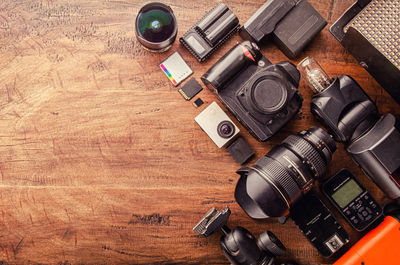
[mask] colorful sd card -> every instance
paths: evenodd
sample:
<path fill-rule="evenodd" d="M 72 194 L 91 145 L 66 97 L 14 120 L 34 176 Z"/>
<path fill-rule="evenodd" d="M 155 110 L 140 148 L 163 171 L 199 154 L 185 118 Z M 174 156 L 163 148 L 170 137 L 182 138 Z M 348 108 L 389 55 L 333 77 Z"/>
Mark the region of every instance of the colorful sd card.
<path fill-rule="evenodd" d="M 175 52 L 164 61 L 160 64 L 160 67 L 172 83 L 175 86 L 180 85 L 179 84 L 194 72 L 191 69 L 183 59 L 178 52 Z"/>

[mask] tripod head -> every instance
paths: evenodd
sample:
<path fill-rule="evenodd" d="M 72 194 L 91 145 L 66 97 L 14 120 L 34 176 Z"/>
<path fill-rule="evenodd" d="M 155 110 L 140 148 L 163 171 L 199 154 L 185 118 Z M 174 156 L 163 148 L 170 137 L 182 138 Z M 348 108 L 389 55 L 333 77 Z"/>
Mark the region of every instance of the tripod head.
<path fill-rule="evenodd" d="M 279 239 L 271 232 L 267 231 L 261 234 L 257 240 L 247 229 L 240 226 L 230 229 L 226 224 L 229 218 L 231 211 L 227 206 L 222 209 L 217 211 L 215 208 L 210 209 L 206 214 L 193 229 L 197 234 L 207 237 L 220 230 L 222 234 L 220 241 L 221 247 L 228 260 L 234 265 L 273 265 L 275 257 L 285 254 L 286 249 Z"/>

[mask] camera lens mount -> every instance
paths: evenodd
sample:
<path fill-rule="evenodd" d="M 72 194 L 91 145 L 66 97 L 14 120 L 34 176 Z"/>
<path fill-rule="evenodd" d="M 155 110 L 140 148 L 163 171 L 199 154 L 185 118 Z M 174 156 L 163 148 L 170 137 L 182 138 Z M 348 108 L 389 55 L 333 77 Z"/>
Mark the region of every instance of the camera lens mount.
<path fill-rule="evenodd" d="M 287 102 L 288 94 L 287 89 L 280 78 L 272 75 L 267 75 L 260 78 L 254 83 L 251 89 L 251 100 L 259 112 L 266 114 L 274 114 L 278 113 L 286 106 Z"/>

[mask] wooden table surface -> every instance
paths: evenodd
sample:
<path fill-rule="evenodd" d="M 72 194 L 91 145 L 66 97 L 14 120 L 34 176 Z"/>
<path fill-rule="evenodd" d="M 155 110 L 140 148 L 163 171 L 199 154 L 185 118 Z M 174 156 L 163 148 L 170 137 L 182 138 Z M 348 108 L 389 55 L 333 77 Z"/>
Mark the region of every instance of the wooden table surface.
<path fill-rule="evenodd" d="M 323 259 L 290 220 L 283 226 L 273 219 L 258 222 L 249 218 L 234 201 L 233 193 L 238 176 L 234 173 L 240 166 L 223 150 L 218 149 L 193 120 L 212 101 L 218 101 L 214 94 L 205 88 L 199 95 L 206 103 L 197 110 L 190 102 L 185 101 L 160 70 L 158 64 L 177 50 L 193 69 L 195 78 L 199 81 L 201 75 L 241 38 L 236 34 L 208 60 L 200 64 L 176 41 L 171 49 L 163 54 L 153 54 L 142 49 L 136 40 L 134 30 L 134 19 L 143 2 L 131 0 L 114 1 L 110 0 L 43 0 L 28 1 L 0 0 L 0 171 L 1 175 L 0 196 L 0 264 L 228 264 L 219 247 L 219 235 L 200 239 L 191 229 L 209 208 L 228 205 L 232 211 L 229 226 L 243 225 L 257 236 L 267 229 L 275 232 L 289 250 L 283 259 L 294 259 L 303 264 L 331 264 L 335 259 Z M 326 27 L 295 62 L 308 55 L 314 56 L 332 77 L 344 73 L 353 76 L 376 102 L 381 112 L 400 114 L 399 106 L 331 35 Z M 242 133 L 256 153 L 252 163 L 289 135 L 318 124 L 310 113 L 309 107 L 311 91 L 302 80 L 299 90 L 305 99 L 301 112 L 269 142 L 259 143 L 241 126 Z M 178 19 L 180 36 L 217 2 L 209 1 L 168 0 Z M 355 166 L 341 144 L 326 175 L 331 175 L 343 167 L 350 168 L 381 203 L 386 199 L 373 183 Z M 309 0 L 331 25 L 350 5 L 352 0 Z M 263 0 L 230 0 L 225 2 L 243 23 L 263 4 Z M 262 46 L 262 53 L 274 63 L 288 59 L 272 44 Z M 352 245 L 361 235 L 340 219 L 351 236 Z"/>

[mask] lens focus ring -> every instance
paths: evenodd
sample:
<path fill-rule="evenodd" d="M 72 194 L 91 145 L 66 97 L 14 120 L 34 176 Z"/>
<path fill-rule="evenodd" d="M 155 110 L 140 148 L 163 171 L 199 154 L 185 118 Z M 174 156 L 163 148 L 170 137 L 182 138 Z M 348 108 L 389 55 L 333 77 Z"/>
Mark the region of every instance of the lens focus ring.
<path fill-rule="evenodd" d="M 292 176 L 290 176 L 288 172 L 280 163 L 269 157 L 263 156 L 253 167 L 257 167 L 259 171 L 261 171 L 267 175 L 271 181 L 274 181 L 279 187 L 283 191 L 287 194 L 288 198 L 285 198 L 291 203 L 299 194 L 300 190 L 297 184 L 294 180 Z"/>
<path fill-rule="evenodd" d="M 292 150 L 296 153 L 301 156 L 303 160 L 311 164 L 313 170 L 316 177 L 323 175 L 326 169 L 326 164 L 324 160 L 318 152 L 315 147 L 311 145 L 308 141 L 301 137 L 296 135 L 290 135 L 282 142 L 285 144 Z"/>

